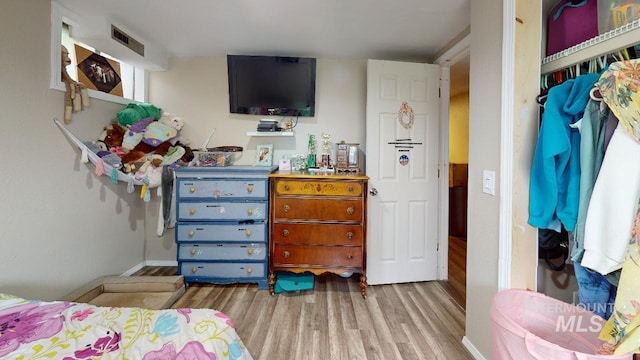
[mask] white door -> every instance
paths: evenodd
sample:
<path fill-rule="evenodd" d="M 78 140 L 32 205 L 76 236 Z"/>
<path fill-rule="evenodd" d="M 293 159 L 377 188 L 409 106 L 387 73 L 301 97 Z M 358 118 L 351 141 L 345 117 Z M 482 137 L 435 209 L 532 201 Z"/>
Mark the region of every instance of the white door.
<path fill-rule="evenodd" d="M 369 284 L 382 284 L 434 280 L 437 276 L 438 224 L 439 76 L 439 65 L 369 60 L 367 68 L 366 153 L 366 173 L 370 177 L 369 186 L 371 193 L 368 199 L 367 262 L 367 276 Z"/>

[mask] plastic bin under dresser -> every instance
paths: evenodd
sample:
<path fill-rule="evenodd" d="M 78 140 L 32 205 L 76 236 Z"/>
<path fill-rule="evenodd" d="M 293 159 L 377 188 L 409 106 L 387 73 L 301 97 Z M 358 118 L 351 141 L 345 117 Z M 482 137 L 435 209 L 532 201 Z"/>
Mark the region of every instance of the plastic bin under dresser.
<path fill-rule="evenodd" d="M 184 276 L 186 282 L 206 282 L 219 284 L 242 283 L 257 283 L 260 289 L 267 289 L 268 243 L 268 193 L 269 175 L 276 167 L 229 166 L 231 167 L 191 168 L 176 169 L 176 218 L 175 239 L 178 247 L 177 251 L 178 273 Z"/>

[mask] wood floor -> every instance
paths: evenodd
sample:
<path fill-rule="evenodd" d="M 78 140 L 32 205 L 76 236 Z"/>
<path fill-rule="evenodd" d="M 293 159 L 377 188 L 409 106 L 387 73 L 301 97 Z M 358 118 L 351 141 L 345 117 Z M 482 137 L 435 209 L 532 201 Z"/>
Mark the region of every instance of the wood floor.
<path fill-rule="evenodd" d="M 360 293 L 358 277 L 344 278 L 331 274 L 316 277 L 314 290 L 300 293 L 290 293 L 271 295 L 265 290 L 258 290 L 256 284 L 217 285 L 194 283 L 189 284 L 186 293 L 174 304 L 172 308 L 212 308 L 224 312 L 234 321 L 237 332 L 256 360 L 276 359 L 280 360 L 373 359 L 387 360 L 400 359 L 473 359 L 461 343 L 464 334 L 465 312 L 458 302 L 445 288 L 446 284 L 438 281 L 414 283 L 368 286 L 366 299 Z M 176 267 L 146 267 L 133 275 L 175 275 Z"/>
<path fill-rule="evenodd" d="M 443 282 L 443 286 L 460 305 L 465 309 L 466 303 L 466 239 L 459 237 L 449 236 L 448 276 L 448 282 Z"/>

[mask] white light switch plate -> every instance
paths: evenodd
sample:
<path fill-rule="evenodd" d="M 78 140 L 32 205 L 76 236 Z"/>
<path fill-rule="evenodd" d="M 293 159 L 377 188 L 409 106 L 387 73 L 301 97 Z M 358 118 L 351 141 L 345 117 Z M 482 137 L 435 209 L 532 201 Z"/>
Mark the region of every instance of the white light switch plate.
<path fill-rule="evenodd" d="M 483 170 L 482 185 L 482 190 L 483 192 L 491 195 L 495 195 L 495 171 Z"/>

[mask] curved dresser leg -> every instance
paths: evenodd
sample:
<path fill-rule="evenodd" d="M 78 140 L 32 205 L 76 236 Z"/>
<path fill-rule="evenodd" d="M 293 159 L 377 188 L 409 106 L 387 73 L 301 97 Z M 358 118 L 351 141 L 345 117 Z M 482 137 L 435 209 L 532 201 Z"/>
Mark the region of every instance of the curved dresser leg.
<path fill-rule="evenodd" d="M 367 278 L 365 274 L 361 274 L 360 277 L 360 291 L 363 298 L 366 298 Z"/>
<path fill-rule="evenodd" d="M 276 280 L 276 276 L 274 272 L 269 272 L 268 281 L 270 295 L 274 295 L 274 287 Z"/>

